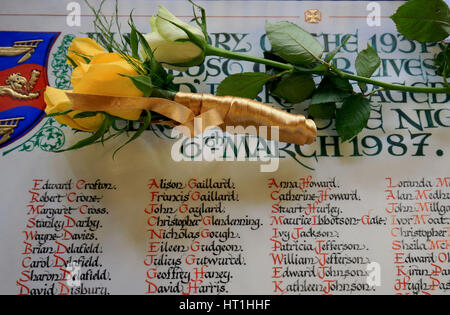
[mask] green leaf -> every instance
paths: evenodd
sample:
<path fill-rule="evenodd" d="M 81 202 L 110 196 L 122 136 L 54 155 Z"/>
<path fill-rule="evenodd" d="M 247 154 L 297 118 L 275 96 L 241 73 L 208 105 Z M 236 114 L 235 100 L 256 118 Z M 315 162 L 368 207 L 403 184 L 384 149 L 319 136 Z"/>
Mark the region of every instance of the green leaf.
<path fill-rule="evenodd" d="M 135 24 L 130 23 L 130 28 L 131 26 L 132 30 L 135 30 L 137 37 L 138 37 L 146 56 L 147 56 L 150 58 L 154 58 L 153 52 L 150 47 L 147 41 L 142 33 L 138 31 L 134 25 Z"/>
<path fill-rule="evenodd" d="M 320 104 L 341 102 L 352 94 L 353 90 L 351 85 L 348 80 L 339 77 L 333 76 L 325 76 L 317 89 L 312 97 L 311 105 Z"/>
<path fill-rule="evenodd" d="M 126 75 L 120 75 L 122 76 L 131 79 L 135 86 L 143 93 L 145 97 L 150 97 L 153 91 L 154 85 L 153 87 L 152 81 L 150 77 L 145 75 L 132 76 Z"/>
<path fill-rule="evenodd" d="M 217 90 L 217 96 L 232 96 L 243 97 L 252 99 L 256 98 L 263 88 L 265 84 L 269 81 L 275 77 L 264 73 L 240 73 L 238 74 L 231 75 L 222 81 Z"/>
<path fill-rule="evenodd" d="M 79 113 L 73 116 L 73 119 L 77 119 L 84 118 L 93 117 L 97 115 L 99 113 L 95 112 L 83 112 Z"/>
<path fill-rule="evenodd" d="M 312 94 L 315 88 L 315 83 L 313 79 L 312 75 L 300 74 L 296 73 L 292 73 L 282 77 L 280 81 L 272 92 L 273 95 L 283 98 L 288 102 L 294 104 L 299 103 L 311 97 Z"/>
<path fill-rule="evenodd" d="M 311 104 L 308 110 L 308 114 L 314 118 L 319 119 L 331 119 L 334 117 L 336 109 L 336 104 L 334 103 L 323 103 L 319 104 Z"/>
<path fill-rule="evenodd" d="M 347 98 L 344 102 L 341 108 L 337 111 L 336 120 L 336 128 L 338 133 L 341 137 L 343 142 L 351 139 L 363 130 L 367 125 L 370 115 L 371 108 L 369 100 L 365 98 L 362 94 L 356 94 Z"/>
<path fill-rule="evenodd" d="M 86 55 L 73 50 L 70 50 L 70 52 L 81 58 L 85 61 L 86 64 L 89 64 L 91 61 L 91 57 Z M 73 63 L 73 60 L 72 61 Z"/>
<path fill-rule="evenodd" d="M 420 42 L 437 42 L 446 39 L 450 33 L 450 11 L 448 5 L 442 0 L 410 0 L 399 7 L 396 13 L 391 17 L 396 24 L 398 32 L 402 34 L 407 38 L 411 40 L 416 40 Z"/>
<path fill-rule="evenodd" d="M 329 70 L 329 67 L 328 66 L 323 64 L 320 64 L 311 69 L 312 72 L 325 72 Z"/>
<path fill-rule="evenodd" d="M 331 52 L 326 55 L 325 60 L 326 62 L 330 62 L 339 52 L 347 43 L 351 37 L 351 35 L 346 35 L 343 39 L 340 46 L 337 47 Z"/>
<path fill-rule="evenodd" d="M 348 93 L 340 90 L 330 89 L 320 89 L 315 92 L 313 96 L 311 101 L 311 105 L 320 104 L 330 103 L 341 102 L 351 94 Z"/>
<path fill-rule="evenodd" d="M 163 67 L 156 59 L 156 58 L 152 57 L 149 62 L 149 66 L 150 78 L 153 85 L 157 87 L 164 88 L 167 82 L 168 75 L 166 71 Z"/>
<path fill-rule="evenodd" d="M 151 112 L 147 110 L 144 111 L 145 114 L 143 118 L 143 122 L 139 128 L 132 137 L 121 146 L 117 149 L 115 151 L 113 155 L 113 159 L 114 159 L 116 154 L 123 148 L 130 143 L 134 141 L 142 135 L 144 131 L 148 129 L 151 123 Z"/>
<path fill-rule="evenodd" d="M 99 140 L 95 141 L 94 144 L 100 143 L 104 144 L 104 142 L 105 142 L 112 139 L 117 137 L 126 132 L 126 130 L 121 130 L 113 134 L 110 134 L 107 138 L 103 137 Z"/>
<path fill-rule="evenodd" d="M 349 80 L 347 79 L 336 76 L 330 75 L 332 76 L 328 76 L 328 78 L 333 85 L 338 89 L 343 91 L 352 93 L 353 91 L 353 87 Z"/>
<path fill-rule="evenodd" d="M 66 149 L 56 151 L 54 151 L 59 153 L 73 150 L 82 148 L 94 143 L 98 140 L 103 138 L 106 132 L 108 132 L 111 126 L 114 119 L 107 115 L 105 115 L 105 118 L 102 124 L 98 130 L 93 134 L 91 136 L 80 141 L 74 145 Z"/>
<path fill-rule="evenodd" d="M 150 80 L 152 84 L 152 87 L 156 87 L 165 88 L 167 81 L 167 73 L 162 66 L 156 59 L 152 50 L 147 41 L 142 33 L 137 30 L 133 23 L 130 23 L 130 27 L 134 30 L 143 48 L 145 55 L 143 56 L 147 56 L 147 60 L 144 61 L 144 64 L 150 75 Z M 145 92 L 149 92 L 144 86 Z M 150 92 L 149 96 L 152 94 Z"/>
<path fill-rule="evenodd" d="M 66 58 L 74 69 L 76 69 L 78 67 L 74 60 L 67 55 L 65 55 Z"/>
<path fill-rule="evenodd" d="M 266 29 L 267 35 L 271 43 L 273 50 L 284 59 L 289 62 L 296 65 L 308 65 L 318 60 L 323 55 L 323 48 L 319 42 L 310 34 L 295 24 L 287 21 L 283 21 L 274 24 L 266 23 Z"/>
<path fill-rule="evenodd" d="M 437 68 L 435 73 L 447 79 L 450 75 L 450 44 L 446 44 L 448 45 L 441 45 L 442 49 L 443 49 L 442 52 L 437 55 L 435 59 L 435 64 Z"/>
<path fill-rule="evenodd" d="M 65 115 L 70 113 L 74 111 L 71 109 L 70 109 L 62 112 L 60 112 L 50 114 L 46 114 L 46 117 L 52 117 Z"/>
<path fill-rule="evenodd" d="M 369 44 L 367 48 L 359 53 L 356 59 L 356 64 L 355 64 L 358 75 L 363 77 L 370 78 L 373 74 L 381 65 L 381 60 L 376 52 Z M 366 83 L 358 83 L 363 92 L 366 88 Z"/>
<path fill-rule="evenodd" d="M 139 59 L 139 41 L 137 33 L 135 28 L 133 28 L 131 29 L 130 38 L 130 46 L 132 54 L 132 57 L 136 59 Z"/>

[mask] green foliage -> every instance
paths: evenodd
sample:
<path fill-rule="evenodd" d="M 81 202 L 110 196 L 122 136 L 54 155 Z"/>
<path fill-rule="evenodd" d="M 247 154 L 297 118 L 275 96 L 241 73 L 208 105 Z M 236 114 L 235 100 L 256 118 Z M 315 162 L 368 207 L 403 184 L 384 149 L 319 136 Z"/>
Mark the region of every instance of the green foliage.
<path fill-rule="evenodd" d="M 232 96 L 243 97 L 252 99 L 256 98 L 263 88 L 266 83 L 274 78 L 274 76 L 264 73 L 241 73 L 237 74 L 231 75 L 222 81 L 217 90 L 217 96 Z"/>
<path fill-rule="evenodd" d="M 302 102 L 310 98 L 312 94 L 315 89 L 315 83 L 312 76 L 307 74 L 292 73 L 282 77 L 280 81 L 276 86 L 272 92 L 273 95 L 280 97 L 284 99 L 288 102 L 294 104 Z"/>
<path fill-rule="evenodd" d="M 74 145 L 68 148 L 62 150 L 54 151 L 56 152 L 65 152 L 74 150 L 79 149 L 85 147 L 94 143 L 98 140 L 104 138 L 106 133 L 107 133 L 112 125 L 114 119 L 109 115 L 105 115 L 105 118 L 102 124 L 98 130 L 94 133 L 88 137 L 78 142 Z"/>
<path fill-rule="evenodd" d="M 435 60 L 435 64 L 437 68 L 435 73 L 445 78 L 446 79 L 449 77 L 450 73 L 450 44 L 446 44 L 446 45 L 442 44 L 441 46 L 442 50 L 437 56 Z"/>
<path fill-rule="evenodd" d="M 132 27 L 130 35 L 130 39 L 129 44 L 131 49 L 132 55 L 132 57 L 136 59 L 140 59 L 139 52 L 139 40 L 136 28 L 134 27 Z"/>
<path fill-rule="evenodd" d="M 139 138 L 142 135 L 144 131 L 148 129 L 151 124 L 151 120 L 152 116 L 150 111 L 146 110 L 142 118 L 143 118 L 143 122 L 133 136 L 129 139 L 113 153 L 113 159 L 117 153 L 123 148 L 127 145 Z"/>
<path fill-rule="evenodd" d="M 152 94 L 154 87 L 152 83 L 152 81 L 150 77 L 146 75 L 131 76 L 127 75 L 121 75 L 127 77 L 132 80 L 133 84 L 143 93 L 145 97 L 150 97 Z"/>
<path fill-rule="evenodd" d="M 326 55 L 325 60 L 326 62 L 330 62 L 340 51 L 347 43 L 351 37 L 351 35 L 346 35 L 343 39 L 341 45 L 337 47 L 332 51 Z"/>
<path fill-rule="evenodd" d="M 330 119 L 334 118 L 336 110 L 336 104 L 334 103 L 322 103 L 318 104 L 311 104 L 309 108 L 308 109 L 308 114 L 314 118 L 317 119 Z"/>
<path fill-rule="evenodd" d="M 85 0 L 85 2 L 92 12 L 94 16 L 93 24 L 97 32 L 101 34 L 98 39 L 103 47 L 109 52 L 116 52 L 126 57 L 129 53 L 129 46 L 125 36 L 122 35 L 121 30 L 121 26 L 119 22 L 118 5 L 118 1 L 115 2 L 114 12 L 109 19 L 103 14 L 103 7 L 107 0 L 101 0 L 101 1 L 97 9 L 90 4 L 88 0 Z M 116 41 L 114 28 L 116 29 L 119 35 L 119 40 Z"/>
<path fill-rule="evenodd" d="M 329 75 L 328 77 L 326 76 L 330 81 L 333 86 L 338 89 L 345 92 L 352 93 L 353 93 L 353 87 L 349 80 L 335 75 Z"/>
<path fill-rule="evenodd" d="M 450 11 L 448 6 L 444 0 L 410 0 L 399 7 L 396 13 L 391 17 L 396 24 L 398 31 L 410 40 L 416 40 L 420 42 L 435 42 L 443 40 L 450 35 Z"/>
<path fill-rule="evenodd" d="M 312 96 L 311 105 L 320 104 L 341 102 L 352 94 L 353 89 L 349 81 L 335 76 L 325 76 Z"/>
<path fill-rule="evenodd" d="M 362 77 L 370 78 L 373 74 L 381 65 L 381 60 L 378 55 L 376 51 L 369 45 L 366 49 L 360 52 L 357 57 L 355 67 L 356 65 L 357 74 Z M 366 83 L 358 83 L 362 91 L 366 90 Z"/>
<path fill-rule="evenodd" d="M 274 51 L 284 59 L 289 62 L 295 65 L 308 65 L 319 60 L 323 53 L 323 48 L 319 42 L 310 34 L 294 23 L 283 21 L 274 24 L 266 23 L 266 32 Z"/>
<path fill-rule="evenodd" d="M 83 59 L 86 64 L 88 64 L 92 61 L 91 60 L 90 56 L 85 55 L 75 51 L 71 50 L 68 51 Z M 67 60 L 73 65 L 75 65 L 74 69 L 77 65 L 76 64 L 69 56 L 66 56 Z"/>
<path fill-rule="evenodd" d="M 67 55 L 65 55 L 66 60 L 69 62 L 73 69 L 77 68 L 77 65 L 74 60 Z M 89 61 L 90 63 L 90 60 Z"/>
<path fill-rule="evenodd" d="M 62 112 L 53 113 L 51 114 L 47 114 L 46 117 L 53 117 L 65 115 L 70 113 L 74 111 L 71 109 L 70 109 Z"/>
<path fill-rule="evenodd" d="M 98 114 L 95 112 L 82 112 L 80 113 L 79 113 L 73 116 L 73 119 L 87 118 L 92 117 L 94 117 Z"/>
<path fill-rule="evenodd" d="M 337 110 L 336 119 L 336 128 L 338 133 L 341 137 L 342 141 L 350 140 L 363 130 L 367 124 L 370 114 L 371 108 L 369 100 L 361 94 L 356 94 L 346 98 L 341 108 Z"/>

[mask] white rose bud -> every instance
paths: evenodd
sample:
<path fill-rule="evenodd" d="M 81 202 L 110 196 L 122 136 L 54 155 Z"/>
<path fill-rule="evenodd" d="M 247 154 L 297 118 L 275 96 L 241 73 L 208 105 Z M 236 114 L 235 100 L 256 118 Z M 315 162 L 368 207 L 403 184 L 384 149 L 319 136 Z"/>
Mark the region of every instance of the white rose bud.
<path fill-rule="evenodd" d="M 156 60 L 162 63 L 180 67 L 187 67 L 199 65 L 204 62 L 205 54 L 205 50 L 207 43 L 205 36 L 200 29 L 183 22 L 177 18 L 164 7 L 161 5 L 157 16 L 151 18 L 150 22 L 152 27 L 152 33 L 145 35 L 147 41 L 154 54 Z"/>

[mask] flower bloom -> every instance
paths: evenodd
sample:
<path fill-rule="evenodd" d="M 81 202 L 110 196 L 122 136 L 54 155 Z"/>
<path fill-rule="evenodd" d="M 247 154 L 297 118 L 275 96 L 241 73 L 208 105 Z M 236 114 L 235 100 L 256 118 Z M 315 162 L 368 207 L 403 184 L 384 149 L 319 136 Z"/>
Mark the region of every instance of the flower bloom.
<path fill-rule="evenodd" d="M 75 93 L 136 97 L 143 96 L 143 94 L 134 84 L 130 79 L 121 75 L 134 76 L 138 74 L 132 66 L 117 53 L 109 53 L 105 51 L 94 41 L 88 38 L 75 38 L 69 48 L 68 56 L 77 66 L 72 73 L 71 82 Z M 73 111 L 65 115 L 55 116 L 54 118 L 62 124 L 67 125 L 75 129 L 93 132 L 99 129 L 104 119 L 104 114 L 97 114 L 96 116 L 83 118 L 73 118 L 79 111 Z M 69 99 L 64 92 L 68 91 L 47 87 L 44 96 L 45 101 L 47 105 L 46 110 L 46 114 L 50 114 L 67 111 L 71 109 L 71 104 Z M 138 120 L 141 114 L 141 110 L 112 110 L 106 112 L 112 115 L 128 120 Z"/>
<path fill-rule="evenodd" d="M 154 54 L 157 61 L 167 64 L 184 67 L 199 65 L 204 62 L 205 54 L 205 48 L 207 41 L 201 30 L 188 24 L 183 22 L 176 17 L 164 7 L 160 6 L 157 16 L 150 19 L 152 29 L 152 33 L 145 35 L 147 41 Z M 184 30 L 178 26 L 180 26 L 188 30 L 195 36 L 195 41 L 192 41 Z"/>

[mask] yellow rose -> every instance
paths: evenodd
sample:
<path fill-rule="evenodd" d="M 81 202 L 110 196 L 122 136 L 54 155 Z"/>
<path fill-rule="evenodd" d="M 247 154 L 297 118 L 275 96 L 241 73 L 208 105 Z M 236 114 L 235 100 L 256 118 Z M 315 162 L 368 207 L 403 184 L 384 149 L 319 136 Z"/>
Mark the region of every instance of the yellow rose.
<path fill-rule="evenodd" d="M 142 92 L 136 88 L 132 81 L 128 78 L 121 75 L 134 76 L 138 74 L 132 66 L 117 53 L 110 53 L 106 52 L 94 41 L 88 38 L 75 38 L 72 44 L 69 48 L 69 56 L 77 65 L 72 74 L 71 80 L 73 88 L 73 92 L 78 93 L 117 96 L 134 96 L 139 97 L 144 96 Z M 75 111 L 67 115 L 59 116 L 54 116 L 60 123 L 68 125 L 76 129 L 87 131 L 95 131 L 100 127 L 104 118 L 101 114 L 93 117 L 78 119 L 72 119 L 78 113 Z M 71 104 L 64 91 L 48 87 L 44 95 L 47 107 L 46 111 L 48 114 L 65 111 L 71 109 Z M 112 115 L 128 120 L 138 120 L 141 114 L 142 110 L 112 110 L 107 112 Z M 79 55 L 85 56 L 90 59 L 89 63 Z"/>
<path fill-rule="evenodd" d="M 85 37 L 76 37 L 72 42 L 68 50 L 68 57 L 78 66 L 82 65 L 87 63 L 84 57 L 90 59 L 99 54 L 105 53 L 105 50 L 97 43 L 93 40 L 89 38 Z"/>
<path fill-rule="evenodd" d="M 60 123 L 71 127 L 71 128 L 84 131 L 93 132 L 97 131 L 101 125 L 104 119 L 104 115 L 98 113 L 95 117 L 77 118 L 75 119 L 72 117 L 81 112 L 77 111 L 73 111 L 65 115 L 61 115 L 53 117 Z M 47 87 L 44 96 L 45 101 L 47 105 L 45 111 L 48 114 L 52 114 L 66 111 L 71 109 L 71 105 L 69 99 L 65 93 L 67 91 L 49 87 Z"/>
<path fill-rule="evenodd" d="M 115 96 L 142 97 L 144 95 L 134 84 L 130 79 L 120 75 L 125 75 L 134 76 L 138 74 L 132 66 L 117 53 L 104 53 L 93 57 L 89 65 L 75 68 L 75 80 L 72 79 L 73 91 L 77 93 L 93 94 Z M 110 110 L 109 114 L 120 117 L 127 120 L 138 120 L 141 114 L 142 110 Z"/>

